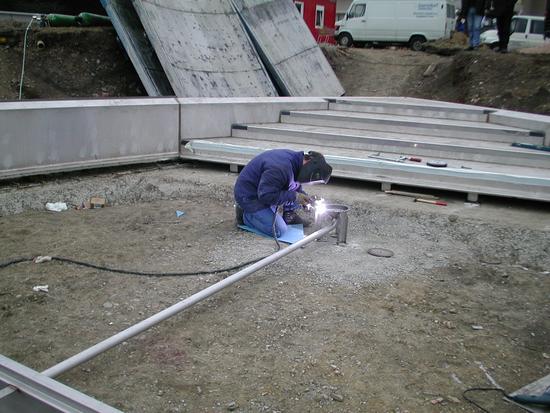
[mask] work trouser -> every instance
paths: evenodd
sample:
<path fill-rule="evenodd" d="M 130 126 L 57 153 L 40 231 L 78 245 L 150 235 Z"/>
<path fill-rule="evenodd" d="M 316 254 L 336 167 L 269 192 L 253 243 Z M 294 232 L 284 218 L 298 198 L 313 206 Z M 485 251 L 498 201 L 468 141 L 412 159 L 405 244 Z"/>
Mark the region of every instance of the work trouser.
<path fill-rule="evenodd" d="M 499 50 L 507 50 L 510 36 L 511 22 L 513 15 L 513 9 L 504 12 L 499 16 L 497 18 L 497 29 L 499 40 Z"/>
<path fill-rule="evenodd" d="M 477 48 L 480 44 L 480 33 L 482 20 L 483 16 L 478 15 L 475 7 L 469 7 L 467 14 L 467 23 L 469 39 L 469 46 L 473 48 Z"/>
<path fill-rule="evenodd" d="M 279 237 L 287 231 L 287 225 L 282 216 L 275 213 L 273 208 L 267 208 L 252 212 L 243 212 L 243 222 L 248 226 L 254 228 L 267 235 Z M 275 228 L 275 235 L 273 232 L 273 225 Z"/>

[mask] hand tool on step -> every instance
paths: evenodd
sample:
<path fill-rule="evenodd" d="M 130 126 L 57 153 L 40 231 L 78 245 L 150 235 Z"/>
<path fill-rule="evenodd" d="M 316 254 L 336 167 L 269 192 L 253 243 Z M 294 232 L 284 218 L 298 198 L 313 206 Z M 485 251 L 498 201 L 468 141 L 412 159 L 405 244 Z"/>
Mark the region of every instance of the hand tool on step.
<path fill-rule="evenodd" d="M 422 162 L 422 159 L 417 157 L 405 156 L 400 156 L 397 158 L 391 158 L 383 156 L 380 155 L 380 152 L 367 156 L 370 158 L 389 161 L 394 162 L 402 162 L 400 163 L 407 161 L 407 160 L 415 162 Z"/>
<path fill-rule="evenodd" d="M 447 162 L 439 160 L 434 160 L 432 161 L 427 161 L 426 165 L 433 167 L 441 168 L 443 167 L 447 167 Z"/>
<path fill-rule="evenodd" d="M 417 202 L 426 203 L 441 206 L 446 206 L 448 205 L 447 202 L 438 200 L 434 200 L 418 198 L 414 198 L 416 199 L 413 201 Z"/>

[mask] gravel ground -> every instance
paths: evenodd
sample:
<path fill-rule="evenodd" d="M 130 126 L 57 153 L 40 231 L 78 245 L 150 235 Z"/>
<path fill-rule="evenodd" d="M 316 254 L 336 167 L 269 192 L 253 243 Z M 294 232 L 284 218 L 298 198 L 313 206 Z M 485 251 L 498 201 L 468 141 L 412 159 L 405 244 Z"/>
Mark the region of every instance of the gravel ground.
<path fill-rule="evenodd" d="M 510 392 L 549 373 L 550 214 L 543 204 L 486 197 L 477 208 L 465 203 L 460 194 L 442 193 L 449 207 L 413 203 L 411 198 L 390 196 L 365 183 L 336 180 L 326 187 L 315 187 L 316 194 L 351 207 L 347 246 L 337 246 L 332 238 L 310 244 L 205 301 L 61 376 L 57 379 L 126 412 L 318 412 L 476 412 L 462 397 L 462 392 L 470 386 L 491 386 L 493 380 Z M 236 229 L 233 224 L 232 191 L 235 175 L 213 165 L 166 164 L 135 169 L 119 169 L 21 181 L 0 187 L 0 263 L 13 257 L 49 254 L 141 271 L 193 271 L 226 267 L 275 252 L 275 242 Z M 223 277 L 214 275 L 154 278 L 118 274 L 53 262 L 38 264 L 22 263 L 0 270 L 0 353 L 41 371 L 216 282 Z M 74 210 L 56 213 L 43 210 L 46 202 L 64 201 L 76 205 L 93 195 L 106 196 L 110 206 L 99 210 Z M 492 412 L 515 412 L 519 409 L 503 402 L 497 394 L 473 394 L 477 401 Z M 392 249 L 393 258 L 375 258 L 366 252 L 374 247 Z M 33 292 L 32 286 L 48 284 L 49 293 Z M 183 217 L 175 218 L 175 210 L 186 211 Z"/>

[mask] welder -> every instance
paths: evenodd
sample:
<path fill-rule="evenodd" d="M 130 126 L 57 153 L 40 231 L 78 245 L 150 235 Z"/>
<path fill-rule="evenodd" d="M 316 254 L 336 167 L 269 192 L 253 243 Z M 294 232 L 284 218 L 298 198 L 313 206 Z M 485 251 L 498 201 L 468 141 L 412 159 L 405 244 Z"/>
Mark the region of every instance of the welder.
<path fill-rule="evenodd" d="M 296 224 L 309 225 L 310 221 L 300 216 L 297 212 L 300 208 L 312 204 L 312 198 L 303 190 L 303 184 L 328 183 L 332 172 L 332 168 L 321 153 L 311 151 L 307 153 L 285 149 L 276 149 L 263 152 L 251 160 L 243 169 L 237 179 L 234 190 L 237 224 L 243 224 L 254 228 L 267 235 L 279 237 L 287 230 L 287 225 Z M 283 213 L 279 215 L 276 211 L 282 209 Z"/>

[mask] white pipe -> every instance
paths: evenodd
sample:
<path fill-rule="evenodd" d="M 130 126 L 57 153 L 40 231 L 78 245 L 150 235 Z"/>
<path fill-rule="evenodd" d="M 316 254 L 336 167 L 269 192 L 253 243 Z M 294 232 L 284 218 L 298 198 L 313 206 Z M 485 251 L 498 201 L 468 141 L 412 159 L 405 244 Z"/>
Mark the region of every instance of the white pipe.
<path fill-rule="evenodd" d="M 134 336 L 135 336 L 186 309 L 244 278 L 311 242 L 327 234 L 334 229 L 336 225 L 336 220 L 328 226 L 317 231 L 297 242 L 247 267 L 209 287 L 196 293 L 185 299 L 140 322 L 69 358 L 57 364 L 41 373 L 49 377 L 55 377 L 87 361 Z"/>

